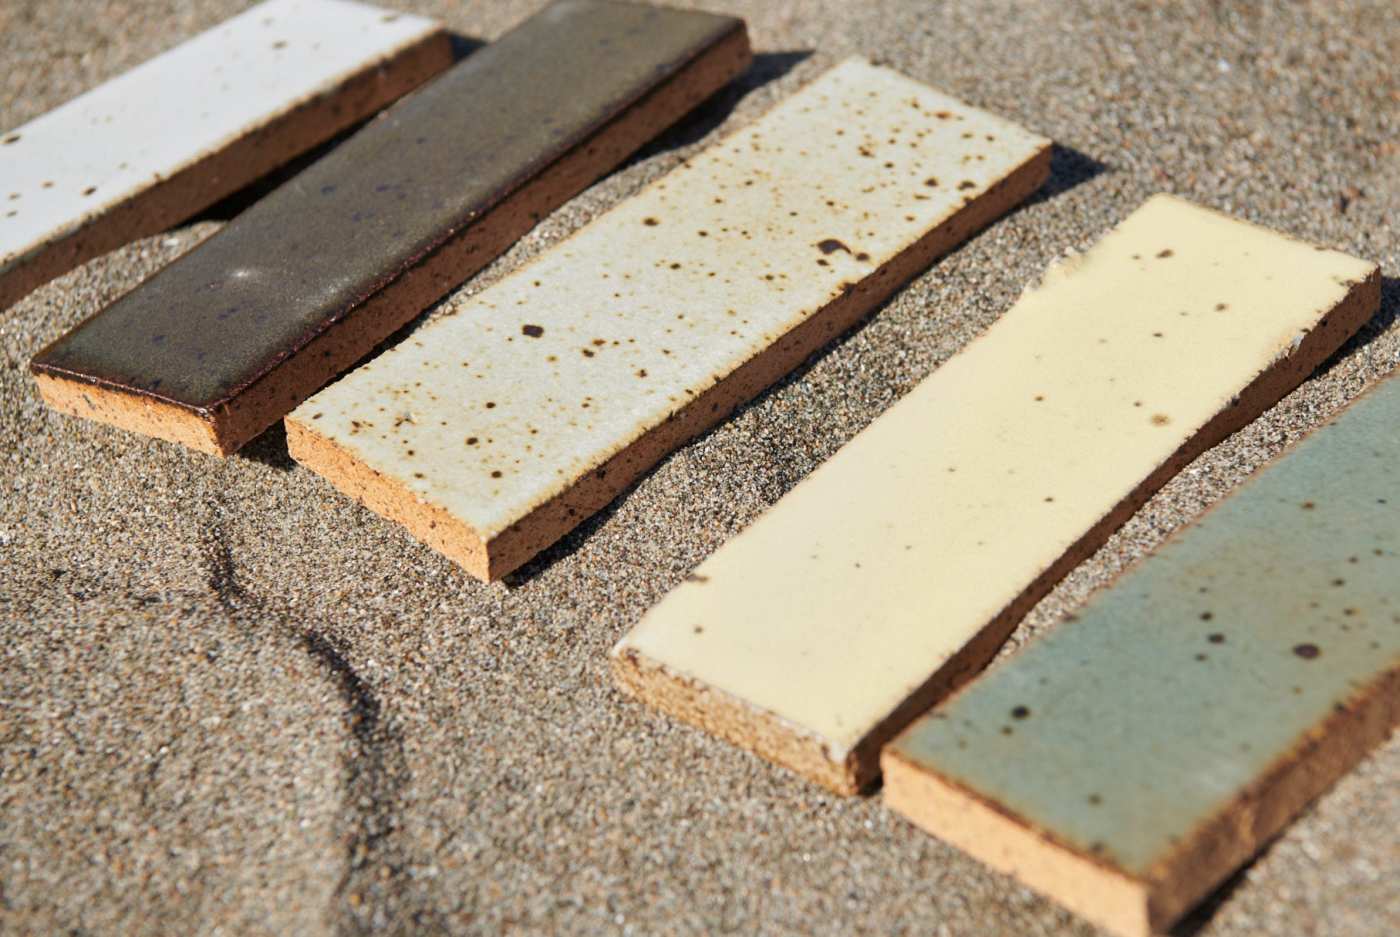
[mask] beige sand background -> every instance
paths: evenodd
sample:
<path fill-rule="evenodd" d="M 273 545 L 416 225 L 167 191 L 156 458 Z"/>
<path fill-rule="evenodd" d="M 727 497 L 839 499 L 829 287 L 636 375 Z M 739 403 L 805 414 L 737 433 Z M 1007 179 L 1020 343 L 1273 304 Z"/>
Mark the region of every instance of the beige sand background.
<path fill-rule="evenodd" d="M 95 260 L 0 315 L 0 930 L 6 933 L 351 933 L 369 929 L 434 932 L 1088 934 L 1090 927 L 908 826 L 873 797 L 845 801 L 622 699 L 609 685 L 605 651 L 664 591 L 1006 309 L 1023 285 L 1065 248 L 1085 246 L 1152 192 L 1164 189 L 1381 263 L 1388 278 L 1381 315 L 1297 393 L 1188 469 L 1031 615 L 1014 639 L 1022 643 L 1400 361 L 1400 17 L 1393 2 L 1255 5 L 787 0 L 706 5 L 746 13 L 761 60 L 744 83 L 552 217 L 466 289 L 479 289 L 848 54 L 863 53 L 1061 142 L 1046 193 L 934 267 L 861 326 L 729 422 L 679 453 L 507 585 L 483 586 L 290 462 L 278 430 L 227 462 L 45 412 L 25 369 L 32 352 L 219 228 L 215 216 Z M 1400 933 L 1400 741 L 1393 740 L 1308 811 L 1187 928 L 1207 935 Z M 9 129 L 241 9 L 245 0 L 5 0 L 0 5 L 0 130 Z M 467 36 L 492 39 L 539 3 L 384 0 L 439 17 Z"/>

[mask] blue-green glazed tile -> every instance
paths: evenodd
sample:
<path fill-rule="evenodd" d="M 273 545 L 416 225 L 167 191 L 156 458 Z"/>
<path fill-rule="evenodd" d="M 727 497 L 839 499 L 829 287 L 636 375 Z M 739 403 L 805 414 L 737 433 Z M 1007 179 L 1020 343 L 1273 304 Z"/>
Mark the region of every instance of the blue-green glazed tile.
<path fill-rule="evenodd" d="M 1079 613 L 915 725 L 895 743 L 898 757 L 953 783 L 1073 850 L 1139 878 L 1308 739 L 1333 713 L 1382 688 L 1400 665 L 1400 377 L 1385 382 L 1092 600 Z"/>

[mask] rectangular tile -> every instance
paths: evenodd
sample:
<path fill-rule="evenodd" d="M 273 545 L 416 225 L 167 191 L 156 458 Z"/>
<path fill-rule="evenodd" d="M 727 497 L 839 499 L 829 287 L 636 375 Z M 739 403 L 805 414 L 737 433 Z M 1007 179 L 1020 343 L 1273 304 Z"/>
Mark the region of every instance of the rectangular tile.
<path fill-rule="evenodd" d="M 1400 378 L 1388 379 L 1087 603 L 1082 610 L 912 726 L 884 752 L 886 802 L 913 821 L 1120 935 L 1141 937 L 1162 931 L 1247 860 L 1303 808 L 1388 736 L 1400 720 L 1400 410 Z"/>
<path fill-rule="evenodd" d="M 1156 196 L 1088 252 L 1057 264 L 986 332 L 935 372 L 673 590 L 613 651 L 619 685 L 648 702 L 846 794 L 877 777 L 879 747 L 925 708 L 984 665 L 1024 613 L 1182 466 L 1293 388 L 1378 308 L 1379 282 L 1376 266 L 1280 236 L 1167 196 Z"/>
<path fill-rule="evenodd" d="M 1037 188 L 1048 172 L 1049 142 L 883 68 L 852 60 L 838 66 L 761 117 L 621 204 L 537 261 L 425 326 L 398 347 L 308 401 L 287 419 L 292 456 L 485 580 L 507 574 L 605 504 L 666 453 L 714 423 L 876 306 L 904 281 Z"/>
<path fill-rule="evenodd" d="M 269 0 L 105 83 L 25 125 L 0 135 L 4 168 L 0 192 L 0 308 L 7 307 L 34 288 L 104 252 L 180 222 L 403 95 L 452 63 L 448 36 L 432 21 L 343 0 Z"/>
<path fill-rule="evenodd" d="M 744 23 L 735 18 L 624 3 L 568 2 L 554 4 L 392 108 L 320 160 L 237 217 L 225 229 L 35 357 L 32 368 L 50 407 L 225 455 L 252 438 L 525 233 L 539 218 L 596 179 L 740 72 L 751 59 Z"/>

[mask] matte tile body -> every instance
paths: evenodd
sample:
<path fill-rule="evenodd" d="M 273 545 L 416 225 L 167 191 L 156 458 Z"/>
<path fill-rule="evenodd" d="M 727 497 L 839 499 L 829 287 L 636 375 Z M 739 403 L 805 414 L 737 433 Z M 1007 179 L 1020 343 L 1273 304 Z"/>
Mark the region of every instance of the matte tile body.
<path fill-rule="evenodd" d="M 100 253 L 183 220 L 296 155 L 371 114 L 451 64 L 448 37 L 432 21 L 342 0 L 269 0 L 0 137 L 0 308 Z"/>
<path fill-rule="evenodd" d="M 32 364 L 47 402 L 60 409 L 215 452 L 231 452 L 271 424 L 440 296 L 493 259 L 546 213 L 601 175 L 741 71 L 751 58 L 742 20 L 627 3 L 556 3 L 395 106 L 323 158 L 243 213 L 212 238 L 43 351 Z"/>
<path fill-rule="evenodd" d="M 1388 735 L 1400 718 L 1400 435 L 1400 378 L 1386 381 L 1093 599 L 1076 617 L 1026 648 L 908 730 L 885 751 L 886 799 L 921 825 L 1120 933 L 1137 935 L 1163 928 L 1239 866 L 1303 807 Z"/>
<path fill-rule="evenodd" d="M 1181 466 L 1292 388 L 1371 315 L 1378 303 L 1379 275 L 1371 264 L 1300 243 L 1167 196 L 1156 196 L 1086 253 L 1058 263 L 985 333 L 907 395 L 668 595 L 613 651 L 619 683 L 648 701 L 842 792 L 852 793 L 878 775 L 878 748 L 919 712 L 985 664 L 1023 613 Z"/>
<path fill-rule="evenodd" d="M 505 575 L 608 501 L 663 455 L 719 419 L 861 316 L 926 264 L 1034 190 L 1047 174 L 1049 142 L 886 70 L 853 60 L 838 66 L 754 123 L 714 146 L 604 216 L 532 264 L 426 326 L 405 343 L 317 395 L 289 417 L 289 443 L 293 456 L 485 579 Z"/>

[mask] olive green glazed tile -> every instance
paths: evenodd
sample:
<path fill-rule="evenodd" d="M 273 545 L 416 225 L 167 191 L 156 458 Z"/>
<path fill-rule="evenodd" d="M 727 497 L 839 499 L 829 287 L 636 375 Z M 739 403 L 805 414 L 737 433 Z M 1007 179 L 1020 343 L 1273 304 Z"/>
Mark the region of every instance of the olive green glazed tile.
<path fill-rule="evenodd" d="M 737 74 L 751 60 L 743 22 L 734 18 L 625 3 L 568 1 L 554 4 L 390 109 L 342 145 L 235 219 L 218 234 L 40 353 L 31 365 L 51 406 L 212 451 L 229 452 L 273 422 L 442 294 L 493 259 L 547 211 L 577 192 Z"/>
<path fill-rule="evenodd" d="M 911 727 L 885 754 L 887 799 L 931 830 L 1124 934 L 1168 925 L 1389 733 L 1400 707 L 1400 378 L 1387 380 L 1092 600 L 1081 612 Z M 1138 892 L 1112 911 L 1114 886 Z"/>

